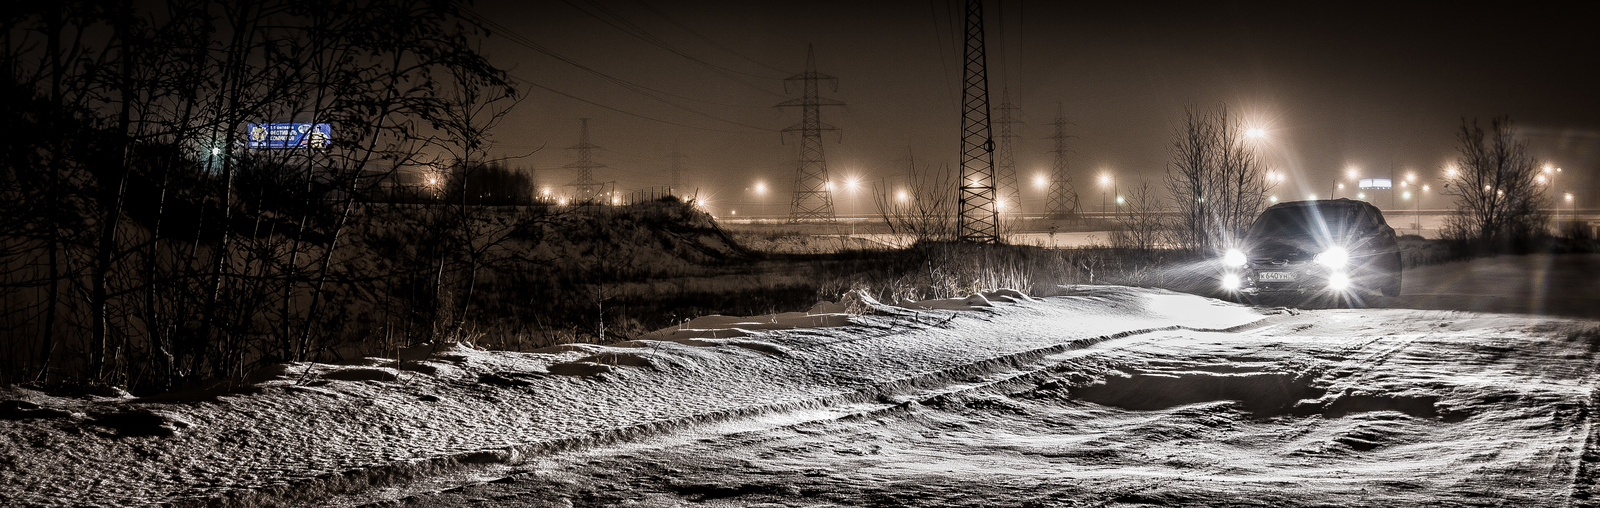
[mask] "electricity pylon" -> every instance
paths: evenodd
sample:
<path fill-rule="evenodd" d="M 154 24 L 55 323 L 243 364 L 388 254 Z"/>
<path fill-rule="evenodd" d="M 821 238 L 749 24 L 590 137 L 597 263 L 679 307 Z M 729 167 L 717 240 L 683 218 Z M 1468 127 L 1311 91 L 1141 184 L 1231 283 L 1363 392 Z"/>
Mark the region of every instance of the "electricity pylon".
<path fill-rule="evenodd" d="M 790 83 L 799 82 L 802 90 L 802 98 L 779 103 L 776 107 L 799 107 L 803 110 L 801 122 L 783 130 L 784 133 L 799 132 L 801 139 L 799 161 L 793 193 L 789 222 L 794 223 L 809 220 L 831 223 L 835 221 L 835 216 L 828 172 L 820 136 L 822 131 L 838 131 L 839 129 L 820 121 L 820 109 L 824 106 L 843 106 L 844 102 L 818 97 L 818 81 L 832 81 L 834 91 L 837 91 L 837 78 L 817 72 L 814 59 L 814 48 L 808 44 L 805 72 L 785 79 L 785 91 L 788 92 Z"/>
<path fill-rule="evenodd" d="M 578 161 L 563 166 L 563 168 L 576 170 L 577 178 L 569 186 L 575 187 L 575 194 L 572 199 L 576 203 L 592 202 L 598 199 L 605 184 L 594 181 L 593 170 L 608 166 L 592 161 L 592 151 L 601 147 L 590 143 L 588 124 L 588 118 L 582 118 L 580 136 L 578 143 L 567 148 L 578 151 L 579 157 Z"/>
<path fill-rule="evenodd" d="M 993 156 L 995 145 L 991 135 L 990 115 L 981 0 L 967 0 L 966 5 L 966 39 L 964 55 L 964 81 L 960 178 L 958 190 L 959 215 L 958 240 L 970 243 L 998 243 L 998 214 L 995 206 L 996 188 Z"/>
<path fill-rule="evenodd" d="M 1058 103 L 1058 110 L 1055 121 L 1051 125 L 1055 128 L 1053 137 L 1055 147 L 1052 151 L 1055 155 L 1049 187 L 1046 211 L 1052 218 L 1076 218 L 1079 212 L 1079 199 L 1068 172 L 1067 125 L 1064 106 Z"/>
<path fill-rule="evenodd" d="M 996 176 L 997 184 L 997 211 L 1001 214 L 1019 215 L 1022 211 L 1019 185 L 1013 152 L 1013 141 L 1017 136 L 1012 125 L 1022 122 L 1016 113 L 1021 108 L 1010 101 L 1008 90 L 1002 90 L 1002 103 L 998 106 L 999 118 L 999 133 L 997 147 Z"/>

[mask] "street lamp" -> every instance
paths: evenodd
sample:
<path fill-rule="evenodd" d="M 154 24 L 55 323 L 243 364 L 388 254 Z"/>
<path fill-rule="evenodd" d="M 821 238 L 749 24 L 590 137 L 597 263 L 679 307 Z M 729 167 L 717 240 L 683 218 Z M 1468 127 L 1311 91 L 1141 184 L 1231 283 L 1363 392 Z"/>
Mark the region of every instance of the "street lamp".
<path fill-rule="evenodd" d="M 1109 186 L 1114 194 L 1116 191 L 1116 185 L 1114 175 L 1108 172 L 1106 172 L 1101 174 L 1100 181 L 1102 188 L 1102 218 L 1104 217 L 1106 209 L 1106 194 L 1105 189 Z M 1118 201 L 1120 205 L 1121 199 L 1118 195 Z"/>
<path fill-rule="evenodd" d="M 1543 174 L 1539 175 L 1539 183 L 1545 183 L 1545 178 L 1548 174 L 1548 185 L 1553 195 L 1556 192 L 1555 187 L 1555 178 L 1562 170 L 1558 167 L 1553 168 L 1548 164 L 1543 167 Z"/>
<path fill-rule="evenodd" d="M 1338 195 L 1336 191 L 1344 188 L 1344 184 L 1340 183 L 1335 178 L 1335 185 L 1330 190 L 1330 194 L 1333 199 L 1337 199 Z M 1353 165 L 1347 169 L 1346 174 L 1350 180 L 1355 181 L 1358 177 L 1358 171 Z"/>

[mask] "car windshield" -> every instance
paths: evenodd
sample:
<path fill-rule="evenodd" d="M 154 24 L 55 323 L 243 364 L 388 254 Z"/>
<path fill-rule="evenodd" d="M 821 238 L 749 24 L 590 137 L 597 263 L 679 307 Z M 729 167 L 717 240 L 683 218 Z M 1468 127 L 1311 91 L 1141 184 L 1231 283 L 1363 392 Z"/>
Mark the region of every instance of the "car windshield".
<path fill-rule="evenodd" d="M 1275 238 L 1306 240 L 1317 240 L 1322 243 L 1338 238 L 1344 238 L 1351 229 L 1357 227 L 1358 208 L 1344 206 L 1325 206 L 1299 206 L 1270 209 L 1262 214 L 1254 223 L 1247 234 L 1249 238 L 1260 240 Z"/>

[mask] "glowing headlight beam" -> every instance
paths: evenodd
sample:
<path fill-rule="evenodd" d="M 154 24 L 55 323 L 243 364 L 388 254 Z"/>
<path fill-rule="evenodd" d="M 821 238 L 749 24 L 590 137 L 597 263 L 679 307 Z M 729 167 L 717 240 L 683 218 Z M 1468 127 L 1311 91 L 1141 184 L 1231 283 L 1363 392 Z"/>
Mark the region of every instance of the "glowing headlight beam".
<path fill-rule="evenodd" d="M 1230 290 L 1230 291 L 1239 289 L 1240 285 L 1240 279 L 1238 275 L 1231 273 L 1227 273 L 1222 276 L 1221 281 L 1221 287 L 1225 290 Z"/>
<path fill-rule="evenodd" d="M 1314 259 L 1317 263 L 1330 268 L 1336 268 L 1343 267 L 1348 261 L 1349 256 L 1347 251 L 1341 247 L 1333 247 L 1317 255 Z"/>
<path fill-rule="evenodd" d="M 1349 288 L 1350 282 L 1348 275 L 1341 273 L 1333 273 L 1328 279 L 1328 289 L 1336 291 L 1343 291 Z"/>
<path fill-rule="evenodd" d="M 1241 267 L 1245 265 L 1247 261 L 1245 254 L 1238 249 L 1229 249 L 1225 254 L 1223 260 L 1225 266 L 1234 267 Z"/>

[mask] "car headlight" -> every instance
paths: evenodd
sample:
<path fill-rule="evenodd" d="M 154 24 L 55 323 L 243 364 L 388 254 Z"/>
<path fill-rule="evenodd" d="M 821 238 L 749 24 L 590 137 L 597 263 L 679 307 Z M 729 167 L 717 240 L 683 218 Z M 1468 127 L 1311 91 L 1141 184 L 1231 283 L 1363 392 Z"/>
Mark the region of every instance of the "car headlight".
<path fill-rule="evenodd" d="M 1328 279 L 1328 288 L 1335 291 L 1343 291 L 1349 288 L 1350 284 L 1350 279 L 1345 273 L 1333 273 Z"/>
<path fill-rule="evenodd" d="M 1224 265 L 1230 267 L 1241 267 L 1245 265 L 1247 261 L 1245 254 L 1238 249 L 1228 249 L 1223 258 Z"/>
<path fill-rule="evenodd" d="M 1314 261 L 1330 268 L 1337 268 L 1342 267 L 1348 262 L 1349 256 L 1348 252 L 1342 247 L 1333 247 L 1315 256 Z"/>
<path fill-rule="evenodd" d="M 1241 281 L 1238 275 L 1231 273 L 1225 273 L 1221 279 L 1220 284 L 1223 289 L 1231 291 L 1240 289 Z"/>

